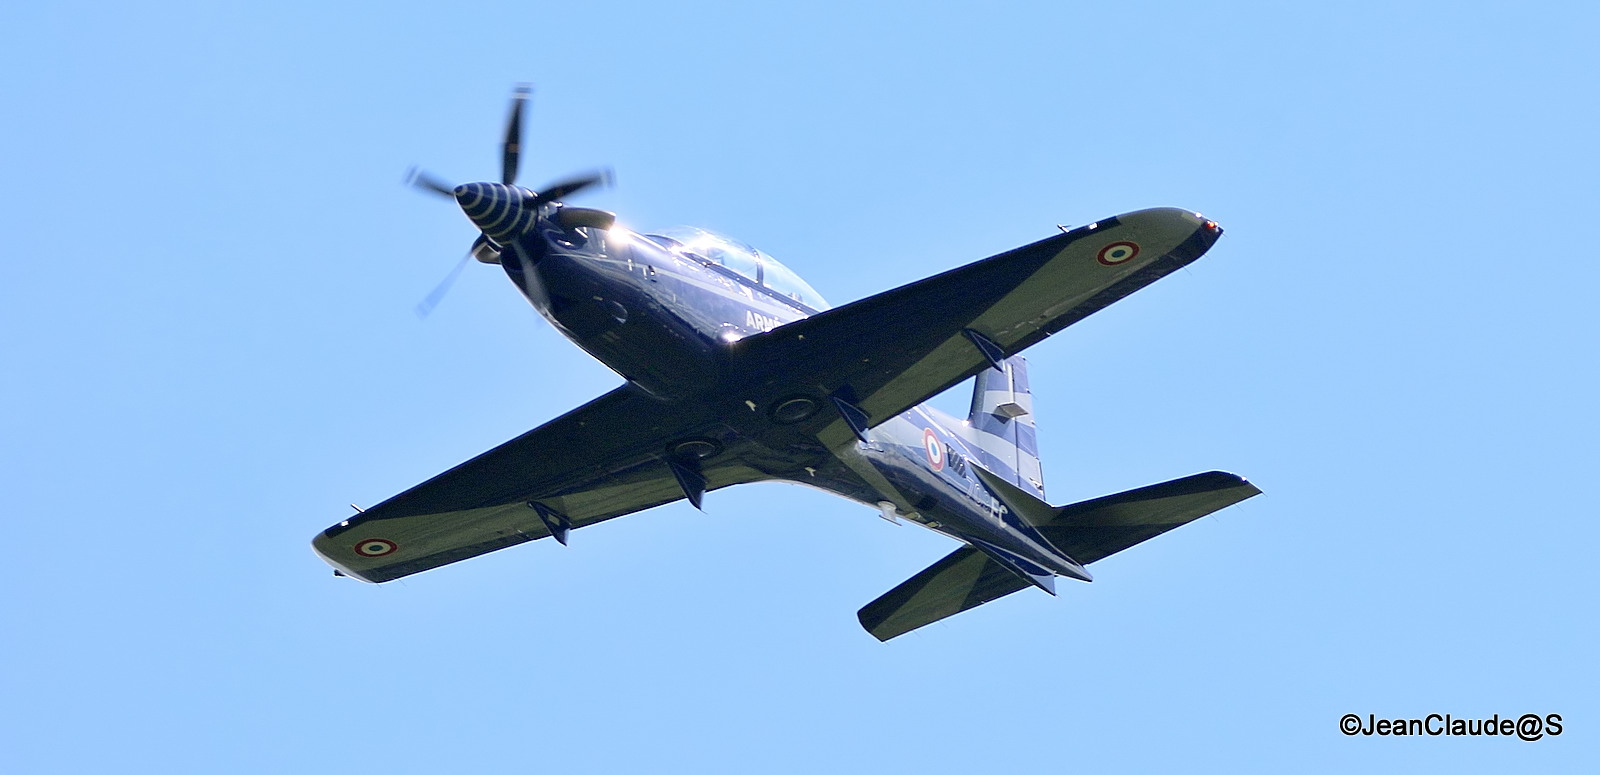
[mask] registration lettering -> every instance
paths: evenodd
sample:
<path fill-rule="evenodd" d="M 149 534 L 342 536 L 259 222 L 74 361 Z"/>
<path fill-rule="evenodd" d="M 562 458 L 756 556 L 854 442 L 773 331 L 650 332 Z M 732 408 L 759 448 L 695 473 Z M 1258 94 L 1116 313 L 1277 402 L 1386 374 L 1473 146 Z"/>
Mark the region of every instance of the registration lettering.
<path fill-rule="evenodd" d="M 761 332 L 767 332 L 781 325 L 781 321 L 776 318 L 751 311 L 746 309 L 746 327 Z"/>

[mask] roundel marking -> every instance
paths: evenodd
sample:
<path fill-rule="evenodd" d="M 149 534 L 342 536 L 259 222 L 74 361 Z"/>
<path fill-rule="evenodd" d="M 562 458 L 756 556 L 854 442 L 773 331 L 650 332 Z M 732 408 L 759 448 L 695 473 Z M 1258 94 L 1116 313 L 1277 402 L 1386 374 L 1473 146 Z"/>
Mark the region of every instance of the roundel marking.
<path fill-rule="evenodd" d="M 398 548 L 395 543 L 386 539 L 375 538 L 361 541 L 354 548 L 355 552 L 364 557 L 381 557 L 394 553 Z"/>
<path fill-rule="evenodd" d="M 1097 259 L 1102 265 L 1113 266 L 1130 261 L 1138 255 L 1140 248 L 1136 243 L 1128 241 L 1118 241 L 1107 245 L 1098 252 Z"/>
<path fill-rule="evenodd" d="M 944 448 L 935 432 L 930 428 L 925 428 L 923 442 L 925 454 L 929 463 L 934 471 L 941 471 L 944 466 Z"/>

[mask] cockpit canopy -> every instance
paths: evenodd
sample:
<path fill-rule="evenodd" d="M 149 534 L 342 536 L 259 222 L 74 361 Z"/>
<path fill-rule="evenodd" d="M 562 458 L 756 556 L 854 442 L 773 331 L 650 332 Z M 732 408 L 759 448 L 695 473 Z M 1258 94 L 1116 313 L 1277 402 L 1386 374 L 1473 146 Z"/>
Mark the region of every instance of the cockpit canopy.
<path fill-rule="evenodd" d="M 828 309 L 829 305 L 814 289 L 797 275 L 775 259 L 743 242 L 701 228 L 681 226 L 661 230 L 643 236 L 668 248 L 697 256 L 721 266 L 779 294 L 793 299 L 816 310 Z"/>

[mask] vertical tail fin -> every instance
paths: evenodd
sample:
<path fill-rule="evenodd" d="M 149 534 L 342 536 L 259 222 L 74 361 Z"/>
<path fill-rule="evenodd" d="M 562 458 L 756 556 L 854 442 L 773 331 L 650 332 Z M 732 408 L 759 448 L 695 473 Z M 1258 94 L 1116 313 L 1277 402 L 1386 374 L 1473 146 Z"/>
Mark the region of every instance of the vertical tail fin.
<path fill-rule="evenodd" d="M 971 409 L 968 420 L 984 453 L 988 469 L 1027 492 L 1043 500 L 1044 490 L 1041 465 L 1039 461 L 1032 398 L 1028 382 L 1026 360 L 1019 354 L 1004 360 L 1004 369 L 987 369 L 977 375 Z"/>

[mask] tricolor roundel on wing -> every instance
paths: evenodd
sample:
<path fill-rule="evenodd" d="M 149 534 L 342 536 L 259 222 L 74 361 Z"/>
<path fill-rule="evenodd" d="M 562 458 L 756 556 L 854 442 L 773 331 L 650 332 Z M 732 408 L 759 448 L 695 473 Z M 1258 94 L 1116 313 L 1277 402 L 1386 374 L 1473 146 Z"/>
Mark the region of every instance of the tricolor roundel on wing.
<path fill-rule="evenodd" d="M 354 548 L 355 552 L 364 557 L 372 558 L 385 556 L 394 553 L 398 547 L 393 541 L 378 538 L 364 540 L 356 544 Z"/>
<path fill-rule="evenodd" d="M 1139 255 L 1139 247 L 1136 243 L 1129 241 L 1117 241 L 1107 245 L 1098 252 L 1097 259 L 1102 265 L 1113 266 L 1118 265 L 1131 260 Z"/>

